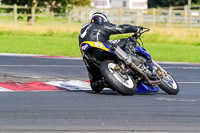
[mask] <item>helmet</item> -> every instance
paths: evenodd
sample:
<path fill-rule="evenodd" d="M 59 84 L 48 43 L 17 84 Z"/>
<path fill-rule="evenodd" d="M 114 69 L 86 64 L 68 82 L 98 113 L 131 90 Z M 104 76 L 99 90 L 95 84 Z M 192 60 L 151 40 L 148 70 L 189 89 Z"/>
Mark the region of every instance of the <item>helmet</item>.
<path fill-rule="evenodd" d="M 93 22 L 100 23 L 109 22 L 109 21 L 106 15 L 102 13 L 98 12 L 97 12 L 93 14 L 91 20 L 92 24 Z"/>

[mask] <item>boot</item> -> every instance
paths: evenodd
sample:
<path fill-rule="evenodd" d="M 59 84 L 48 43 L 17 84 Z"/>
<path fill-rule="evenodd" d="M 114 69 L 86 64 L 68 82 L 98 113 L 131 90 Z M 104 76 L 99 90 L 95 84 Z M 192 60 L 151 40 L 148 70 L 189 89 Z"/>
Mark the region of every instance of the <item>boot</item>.
<path fill-rule="evenodd" d="M 105 82 L 104 80 L 96 80 L 96 81 L 91 83 L 91 86 L 92 90 L 96 92 L 97 93 L 99 93 L 104 89 L 102 88 L 109 87 Z"/>

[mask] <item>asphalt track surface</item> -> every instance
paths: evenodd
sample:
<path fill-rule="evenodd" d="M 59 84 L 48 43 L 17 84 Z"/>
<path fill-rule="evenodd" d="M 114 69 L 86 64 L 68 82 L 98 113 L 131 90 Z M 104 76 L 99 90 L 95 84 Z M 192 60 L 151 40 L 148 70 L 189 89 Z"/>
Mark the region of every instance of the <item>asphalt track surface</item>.
<path fill-rule="evenodd" d="M 84 132 L 88 133 L 93 132 L 136 132 L 141 133 L 145 132 L 150 133 L 167 133 L 176 132 L 183 133 L 200 132 L 200 64 L 171 64 L 165 63 L 161 65 L 179 82 L 180 91 L 178 95 L 169 95 L 162 91 L 156 94 L 144 94 L 146 95 L 137 94 L 133 96 L 122 96 L 112 91 L 104 91 L 100 94 L 95 94 L 91 91 L 81 91 L 39 92 L 0 92 L 0 133 L 6 132 L 4 133 L 15 132 L 13 133 L 30 132 L 39 132 L 43 133 L 48 132 L 54 133 L 61 132 Z M 9 74 L 40 77 L 58 77 L 64 79 L 80 79 L 87 80 L 87 73 L 82 60 L 58 59 L 21 57 L 5 56 L 0 56 L 0 73 L 9 73 Z"/>

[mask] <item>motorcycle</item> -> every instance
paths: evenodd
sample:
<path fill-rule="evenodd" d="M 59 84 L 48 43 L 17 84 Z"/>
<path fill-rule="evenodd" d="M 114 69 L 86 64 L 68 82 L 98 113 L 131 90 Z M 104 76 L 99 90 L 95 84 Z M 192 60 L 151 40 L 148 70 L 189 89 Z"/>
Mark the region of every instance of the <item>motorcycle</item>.
<path fill-rule="evenodd" d="M 110 46 L 104 43 L 100 42 L 86 41 L 80 44 L 80 49 L 82 53 L 83 58 L 87 59 L 91 63 L 96 67 L 95 69 L 102 77 L 111 89 L 118 92 L 123 95 L 132 95 L 136 93 L 155 93 L 159 91 L 159 88 L 169 94 L 174 95 L 178 94 L 179 90 L 179 87 L 175 79 L 161 66 L 152 59 L 149 53 L 143 46 L 142 39 L 134 34 L 132 37 L 136 44 L 135 50 L 134 57 L 128 56 L 119 46 L 112 44 Z M 140 37 L 144 33 L 149 31 L 151 29 L 143 27 L 143 31 L 140 33 Z M 99 93 L 100 91 L 93 88 L 95 92 Z M 84 60 L 85 64 L 88 62 Z M 137 40 L 140 39 L 140 42 Z M 142 47 L 141 45 L 142 42 Z"/>

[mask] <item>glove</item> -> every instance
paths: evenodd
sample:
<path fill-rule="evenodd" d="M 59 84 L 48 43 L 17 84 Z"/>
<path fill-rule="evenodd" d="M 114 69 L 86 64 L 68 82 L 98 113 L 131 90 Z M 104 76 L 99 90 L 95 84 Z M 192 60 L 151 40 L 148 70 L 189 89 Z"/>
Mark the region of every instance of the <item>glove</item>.
<path fill-rule="evenodd" d="M 136 28 L 138 29 L 136 33 L 133 35 L 137 38 L 140 37 L 143 31 L 143 27 L 139 26 Z"/>

